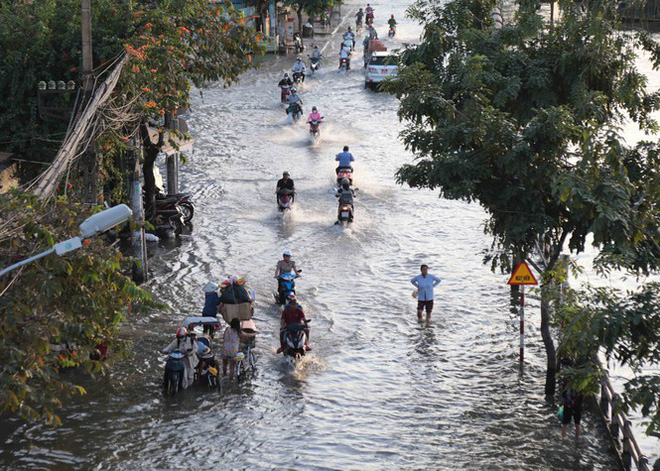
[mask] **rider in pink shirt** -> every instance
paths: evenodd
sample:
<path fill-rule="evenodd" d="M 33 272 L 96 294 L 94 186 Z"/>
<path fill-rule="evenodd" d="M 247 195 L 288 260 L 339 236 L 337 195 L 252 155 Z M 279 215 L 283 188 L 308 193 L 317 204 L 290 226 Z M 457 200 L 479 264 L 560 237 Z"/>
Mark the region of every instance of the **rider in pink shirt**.
<path fill-rule="evenodd" d="M 310 114 L 308 118 L 308 123 L 315 120 L 316 121 L 322 121 L 323 117 L 321 115 L 318 111 L 316 106 L 314 106 L 313 108 L 312 106 L 312 111 Z"/>

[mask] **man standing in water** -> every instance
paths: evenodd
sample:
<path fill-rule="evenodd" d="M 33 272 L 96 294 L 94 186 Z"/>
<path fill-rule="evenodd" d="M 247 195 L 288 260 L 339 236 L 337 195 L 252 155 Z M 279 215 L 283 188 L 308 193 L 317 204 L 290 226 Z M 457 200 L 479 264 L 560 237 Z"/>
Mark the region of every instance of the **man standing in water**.
<path fill-rule="evenodd" d="M 422 313 L 425 308 L 426 310 L 426 319 L 427 323 L 430 322 L 431 314 L 433 309 L 434 297 L 434 287 L 438 285 L 442 280 L 434 275 L 428 275 L 428 266 L 424 263 L 421 267 L 421 275 L 416 276 L 411 279 L 411 283 L 418 289 L 418 304 L 417 311 L 418 319 L 422 321 Z"/>

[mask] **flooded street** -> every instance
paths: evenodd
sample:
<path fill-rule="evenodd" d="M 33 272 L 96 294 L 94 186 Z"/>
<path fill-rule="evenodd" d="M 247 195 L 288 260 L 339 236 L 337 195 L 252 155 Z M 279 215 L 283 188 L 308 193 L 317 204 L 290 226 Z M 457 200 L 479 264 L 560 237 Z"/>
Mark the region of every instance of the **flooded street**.
<path fill-rule="evenodd" d="M 62 412 L 63 427 L 56 429 L 4 421 L 0 468 L 91 469 L 461 469 L 617 469 L 597 415 L 585 414 L 581 442 L 561 441 L 555 406 L 544 403 L 545 355 L 540 336 L 538 301 L 529 297 L 525 376 L 518 373 L 518 317 L 511 310 L 507 276 L 493 273 L 481 261 L 492 240 L 483 234 L 485 215 L 478 205 L 439 199 L 436 192 L 398 186 L 393 176 L 400 165 L 413 159 L 397 138 L 403 127 L 396 117 L 398 102 L 394 97 L 365 90 L 360 46 L 351 71 L 344 77 L 336 71 L 339 35 L 325 48 L 321 71 L 300 89 L 306 115 L 314 104 L 325 118 L 320 142 L 312 145 L 306 124 L 288 125 L 276 84 L 293 62 L 292 56 L 266 59 L 261 69 L 245 74 L 240 83 L 230 88 L 212 87 L 193 100 L 189 126 L 197 144 L 181 174 L 181 189 L 192 192 L 197 206 L 192 233 L 176 241 L 162 241 L 154 251 L 149 289 L 172 310 L 133 315 L 124 332 L 134 343 L 132 360 L 119 366 L 108 379 L 89 387 L 88 395 L 68 403 Z M 204 283 L 233 274 L 245 276 L 257 294 L 255 317 L 260 331 L 256 353 L 258 373 L 254 378 L 226 385 L 222 394 L 195 389 L 188 390 L 174 398 L 163 398 L 160 388 L 163 364 L 159 351 L 170 341 L 184 316 L 201 314 Z M 293 372 L 276 352 L 279 312 L 272 298 L 274 268 L 284 249 L 290 249 L 303 274 L 296 288 L 311 324 L 312 353 Z M 334 226 L 337 204 L 333 194 L 335 155 L 347 144 L 355 157 L 355 184 L 359 189 L 353 226 Z M 417 323 L 410 279 L 424 262 L 443 281 L 436 290 L 434 317 L 430 326 Z M 420 27 L 403 18 L 409 0 L 395 0 L 386 4 L 373 3 L 379 35 L 386 36 L 385 20 L 392 12 L 399 21 L 398 36 L 387 47 L 418 40 Z M 284 170 L 290 171 L 298 193 L 294 209 L 285 219 L 276 210 L 275 184 Z M 358 10 L 355 2 L 342 7 L 343 14 Z"/>

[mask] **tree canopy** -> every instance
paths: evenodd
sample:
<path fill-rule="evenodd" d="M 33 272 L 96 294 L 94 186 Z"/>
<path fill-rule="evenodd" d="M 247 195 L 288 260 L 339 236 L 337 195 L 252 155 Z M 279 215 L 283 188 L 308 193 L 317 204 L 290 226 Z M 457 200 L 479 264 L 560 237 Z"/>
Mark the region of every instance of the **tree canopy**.
<path fill-rule="evenodd" d="M 589 242 L 599 250 L 598 264 L 601 269 L 621 268 L 644 274 L 658 269 L 660 261 L 660 198 L 658 145 L 654 142 L 626 143 L 619 128 L 629 119 L 647 133 L 656 133 L 658 125 L 651 115 L 660 106 L 659 93 L 646 90 L 647 78 L 636 69 L 637 51 L 647 51 L 655 68 L 660 64 L 660 48 L 648 33 L 621 31 L 611 2 L 589 2 L 587 11 L 573 1 L 560 2 L 561 16 L 551 27 L 541 14 L 539 1 L 517 1 L 515 19 L 500 29 L 494 28 L 491 10 L 496 3 L 482 0 L 439 2 L 418 1 L 408 12 L 425 26 L 421 43 L 403 49 L 398 78 L 387 87 L 400 99 L 399 117 L 408 123 L 401 139 L 416 155 L 416 163 L 403 165 L 398 172 L 399 182 L 438 190 L 444 198 L 478 202 L 487 212 L 486 232 L 493 236 L 495 250 L 486 255 L 494 267 L 508 268 L 513 257 L 523 258 L 541 250 L 546 255 L 542 288 L 542 334 L 548 357 L 547 394 L 555 393 L 555 348 L 550 332 L 550 307 L 558 257 L 563 249 L 579 254 Z"/>

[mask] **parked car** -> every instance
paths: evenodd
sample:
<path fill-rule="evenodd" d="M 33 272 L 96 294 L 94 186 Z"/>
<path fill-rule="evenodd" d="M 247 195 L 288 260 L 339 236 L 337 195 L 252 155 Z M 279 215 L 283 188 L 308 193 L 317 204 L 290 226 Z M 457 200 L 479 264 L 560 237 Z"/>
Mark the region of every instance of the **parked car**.
<path fill-rule="evenodd" d="M 378 51 L 373 53 L 367 65 L 365 75 L 365 88 L 377 88 L 378 84 L 389 77 L 396 77 L 398 72 L 398 56 L 392 53 L 385 51 Z"/>

